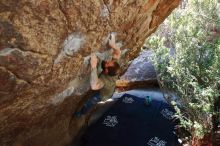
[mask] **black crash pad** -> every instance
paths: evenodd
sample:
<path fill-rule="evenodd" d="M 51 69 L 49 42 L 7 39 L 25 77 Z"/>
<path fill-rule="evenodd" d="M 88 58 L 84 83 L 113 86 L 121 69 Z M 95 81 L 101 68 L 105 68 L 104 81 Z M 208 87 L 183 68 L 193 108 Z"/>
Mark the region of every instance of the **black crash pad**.
<path fill-rule="evenodd" d="M 120 97 L 111 108 L 105 112 L 102 116 L 97 122 L 90 126 L 83 137 L 83 146 L 174 146 L 178 145 L 177 137 L 174 132 L 175 125 L 172 121 L 172 117 L 175 111 L 171 108 L 169 104 L 161 97 L 151 97 L 152 101 L 150 105 L 146 105 L 145 98 L 141 98 L 130 94 L 125 94 Z"/>

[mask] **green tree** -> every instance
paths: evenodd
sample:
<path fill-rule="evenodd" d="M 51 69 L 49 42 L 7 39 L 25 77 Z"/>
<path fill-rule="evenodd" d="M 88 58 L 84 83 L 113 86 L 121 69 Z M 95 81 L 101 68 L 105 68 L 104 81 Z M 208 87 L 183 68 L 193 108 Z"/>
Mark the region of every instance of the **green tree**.
<path fill-rule="evenodd" d="M 191 131 L 193 136 L 199 138 L 203 137 L 205 133 L 210 132 L 212 125 L 211 117 L 215 114 L 213 108 L 214 103 L 219 95 L 220 75 L 220 38 L 213 35 L 213 30 L 220 27 L 220 20 L 218 15 L 217 0 L 188 0 L 182 2 L 182 5 L 171 14 L 159 28 L 155 34 L 146 41 L 147 45 L 155 50 L 155 55 L 153 58 L 158 74 L 158 78 L 163 89 L 166 90 L 170 90 L 176 93 L 179 101 L 181 102 L 180 107 L 175 101 L 171 101 L 177 112 L 176 116 L 181 120 L 181 125 Z M 169 49 L 173 50 L 174 54 Z"/>

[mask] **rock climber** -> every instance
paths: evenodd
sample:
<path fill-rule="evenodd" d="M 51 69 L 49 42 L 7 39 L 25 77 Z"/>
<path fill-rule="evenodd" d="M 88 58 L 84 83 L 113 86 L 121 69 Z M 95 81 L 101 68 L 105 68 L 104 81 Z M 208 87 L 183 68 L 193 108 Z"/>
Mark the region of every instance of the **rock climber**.
<path fill-rule="evenodd" d="M 115 90 L 116 82 L 117 79 L 120 71 L 120 67 L 119 63 L 121 56 L 121 52 L 120 47 L 117 46 L 115 40 L 115 35 L 111 34 L 109 39 L 108 42 L 110 49 L 106 51 L 103 53 L 94 53 L 91 55 L 90 62 L 91 70 L 90 83 L 91 89 L 96 91 L 96 94 L 90 98 L 84 104 L 82 108 L 78 108 L 74 115 L 78 117 L 79 117 L 84 114 L 85 114 L 90 110 L 91 110 L 94 105 L 101 101 L 105 101 L 110 98 L 111 98 Z"/>

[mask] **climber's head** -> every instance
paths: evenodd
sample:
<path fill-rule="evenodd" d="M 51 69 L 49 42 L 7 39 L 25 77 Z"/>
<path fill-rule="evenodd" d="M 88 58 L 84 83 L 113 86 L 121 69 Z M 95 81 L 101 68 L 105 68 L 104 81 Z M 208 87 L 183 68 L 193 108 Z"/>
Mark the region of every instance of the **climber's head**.
<path fill-rule="evenodd" d="M 115 61 L 102 61 L 102 65 L 103 73 L 109 75 L 110 76 L 114 76 L 119 75 L 120 69 L 120 65 Z"/>

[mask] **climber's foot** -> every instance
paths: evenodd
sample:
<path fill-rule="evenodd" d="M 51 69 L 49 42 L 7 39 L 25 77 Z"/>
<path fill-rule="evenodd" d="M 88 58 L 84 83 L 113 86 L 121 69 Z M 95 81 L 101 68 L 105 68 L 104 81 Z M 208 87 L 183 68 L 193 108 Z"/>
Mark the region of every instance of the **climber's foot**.
<path fill-rule="evenodd" d="M 80 118 L 82 115 L 82 113 L 80 112 L 75 112 L 73 115 L 74 118 Z"/>

